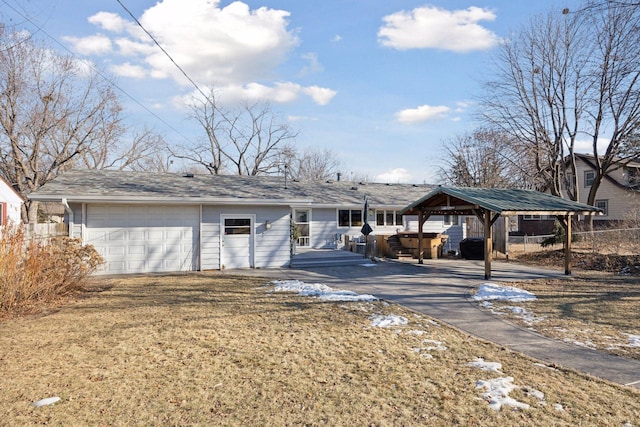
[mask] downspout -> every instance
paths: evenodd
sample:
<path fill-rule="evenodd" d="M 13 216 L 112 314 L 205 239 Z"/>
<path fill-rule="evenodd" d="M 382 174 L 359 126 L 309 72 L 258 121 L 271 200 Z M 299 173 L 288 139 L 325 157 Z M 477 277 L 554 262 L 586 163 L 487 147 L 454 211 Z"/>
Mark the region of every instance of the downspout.
<path fill-rule="evenodd" d="M 68 216 L 69 225 L 68 228 L 68 235 L 69 237 L 73 237 L 72 235 L 72 231 L 74 223 L 74 213 L 72 209 L 70 207 L 66 198 L 62 198 L 62 204 Z"/>

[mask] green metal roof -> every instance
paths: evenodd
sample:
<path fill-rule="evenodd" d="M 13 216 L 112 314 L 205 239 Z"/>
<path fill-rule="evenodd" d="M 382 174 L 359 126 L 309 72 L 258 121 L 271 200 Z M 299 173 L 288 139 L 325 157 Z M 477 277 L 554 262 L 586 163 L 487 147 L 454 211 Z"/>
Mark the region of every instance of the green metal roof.
<path fill-rule="evenodd" d="M 477 209 L 485 209 L 503 215 L 519 215 L 528 214 L 551 215 L 579 214 L 584 215 L 602 213 L 600 209 L 589 205 L 575 202 L 556 196 L 531 190 L 517 189 L 444 187 L 436 188 L 425 196 L 403 209 L 402 214 L 416 214 L 423 209 L 431 214 L 446 214 L 465 215 L 474 214 Z"/>

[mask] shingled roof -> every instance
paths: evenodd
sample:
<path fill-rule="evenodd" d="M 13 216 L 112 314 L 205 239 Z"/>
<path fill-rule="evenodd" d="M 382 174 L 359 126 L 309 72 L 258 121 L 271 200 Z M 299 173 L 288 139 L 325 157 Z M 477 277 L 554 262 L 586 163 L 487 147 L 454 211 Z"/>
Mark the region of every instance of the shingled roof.
<path fill-rule="evenodd" d="M 169 173 L 156 173 L 98 170 L 72 170 L 62 174 L 30 195 L 31 199 L 38 201 L 48 201 L 66 199 L 70 202 L 148 202 L 187 203 L 286 204 L 312 204 L 318 206 L 361 206 L 366 196 L 372 207 L 402 207 L 428 193 L 435 186 L 429 185 L 363 183 L 344 181 L 313 181 L 297 182 L 289 180 L 285 183 L 285 177 L 257 176 L 207 175 L 193 175 Z"/>

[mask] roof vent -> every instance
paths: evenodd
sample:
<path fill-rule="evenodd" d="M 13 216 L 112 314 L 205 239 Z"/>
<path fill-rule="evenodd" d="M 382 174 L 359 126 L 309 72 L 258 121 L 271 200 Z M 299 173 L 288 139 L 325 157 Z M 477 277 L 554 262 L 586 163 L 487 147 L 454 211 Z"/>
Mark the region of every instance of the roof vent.
<path fill-rule="evenodd" d="M 185 173 L 183 176 L 183 177 L 188 178 L 194 178 L 195 175 L 192 173 Z"/>
<path fill-rule="evenodd" d="M 358 188 L 354 186 L 350 188 L 352 189 L 350 190 L 356 190 L 357 192 Z"/>

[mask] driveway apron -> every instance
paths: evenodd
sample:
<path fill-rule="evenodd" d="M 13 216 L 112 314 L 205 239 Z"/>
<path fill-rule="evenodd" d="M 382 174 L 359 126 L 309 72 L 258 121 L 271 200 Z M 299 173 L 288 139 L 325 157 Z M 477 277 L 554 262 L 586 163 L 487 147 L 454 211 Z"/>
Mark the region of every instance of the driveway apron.
<path fill-rule="evenodd" d="M 243 273 L 282 279 L 296 279 L 309 283 L 322 283 L 337 288 L 374 295 L 379 298 L 397 303 L 456 327 L 470 334 L 536 358 L 546 363 L 567 367 L 624 385 L 640 388 L 640 361 L 622 358 L 549 338 L 507 322 L 486 310 L 482 310 L 470 297 L 472 292 L 479 284 L 484 283 L 484 262 L 453 259 L 425 260 L 425 264 L 418 264 L 414 261 L 383 261 L 373 266 L 344 266 L 297 269 L 253 270 L 242 270 Z M 540 278 L 563 277 L 562 272 L 506 262 L 494 262 L 491 282 L 521 281 Z"/>

